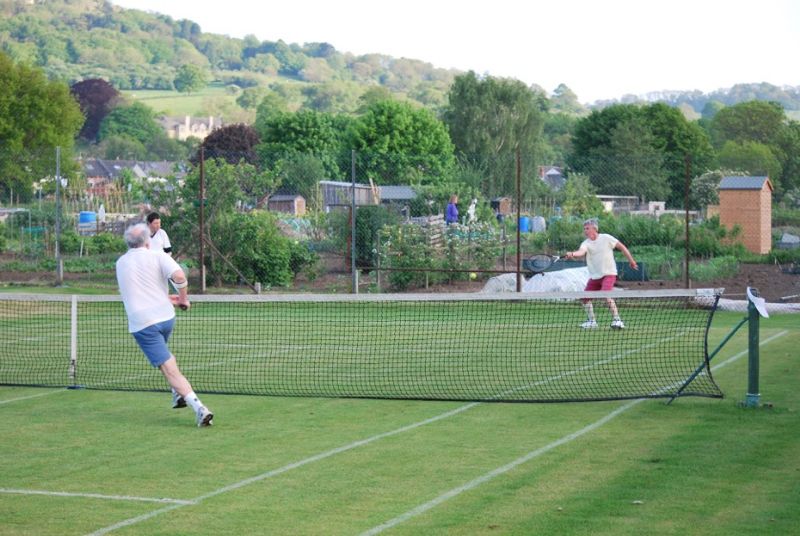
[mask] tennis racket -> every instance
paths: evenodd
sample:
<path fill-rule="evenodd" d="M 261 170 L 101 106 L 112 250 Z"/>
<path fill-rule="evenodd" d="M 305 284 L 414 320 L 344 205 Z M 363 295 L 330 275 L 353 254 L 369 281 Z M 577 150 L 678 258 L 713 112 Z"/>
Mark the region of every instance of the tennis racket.
<path fill-rule="evenodd" d="M 533 275 L 541 274 L 561 259 L 561 256 L 544 254 L 537 254 L 528 258 L 524 263 L 524 267 Z"/>

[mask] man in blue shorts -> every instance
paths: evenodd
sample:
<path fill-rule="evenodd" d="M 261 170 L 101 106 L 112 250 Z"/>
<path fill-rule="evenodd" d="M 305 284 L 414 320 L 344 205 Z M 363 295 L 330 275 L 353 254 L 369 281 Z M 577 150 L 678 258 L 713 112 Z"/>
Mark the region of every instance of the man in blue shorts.
<path fill-rule="evenodd" d="M 142 223 L 129 227 L 123 236 L 130 249 L 116 261 L 116 274 L 120 292 L 128 318 L 129 330 L 152 365 L 160 370 L 173 390 L 173 408 L 184 407 L 188 404 L 195 411 L 197 425 L 203 427 L 212 425 L 213 413 L 201 403 L 190 384 L 179 369 L 175 357 L 170 351 L 167 344 L 175 322 L 175 305 L 187 310 L 190 306 L 188 295 L 188 282 L 182 268 L 169 256 L 150 250 L 150 233 L 147 225 Z M 168 279 L 178 291 L 178 295 L 169 295 Z"/>

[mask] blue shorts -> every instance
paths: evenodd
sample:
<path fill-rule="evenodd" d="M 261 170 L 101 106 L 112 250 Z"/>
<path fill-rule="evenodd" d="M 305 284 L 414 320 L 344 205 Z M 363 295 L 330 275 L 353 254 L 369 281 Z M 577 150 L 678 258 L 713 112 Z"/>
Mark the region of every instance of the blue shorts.
<path fill-rule="evenodd" d="M 152 325 L 132 334 L 133 336 L 153 367 L 159 367 L 169 360 L 172 355 L 168 348 L 167 343 L 174 326 L 175 318 Z"/>

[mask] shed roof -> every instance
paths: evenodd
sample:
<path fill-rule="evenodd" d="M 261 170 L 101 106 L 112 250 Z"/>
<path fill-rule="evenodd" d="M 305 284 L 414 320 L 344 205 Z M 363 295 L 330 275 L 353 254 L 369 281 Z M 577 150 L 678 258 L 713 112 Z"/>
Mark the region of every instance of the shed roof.
<path fill-rule="evenodd" d="M 765 183 L 769 185 L 770 190 L 772 190 L 772 185 L 767 176 L 729 176 L 722 178 L 719 187 L 720 190 L 760 190 L 764 187 Z"/>

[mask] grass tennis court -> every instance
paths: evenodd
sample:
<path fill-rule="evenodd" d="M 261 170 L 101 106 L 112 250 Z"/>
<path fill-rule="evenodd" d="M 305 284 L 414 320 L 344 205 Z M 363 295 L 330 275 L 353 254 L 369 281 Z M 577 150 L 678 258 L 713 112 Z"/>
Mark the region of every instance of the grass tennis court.
<path fill-rule="evenodd" d="M 800 523 L 800 397 L 796 378 L 800 325 L 788 314 L 761 321 L 761 392 L 772 409 L 740 409 L 747 381 L 746 334 L 739 333 L 711 364 L 727 399 L 684 398 L 667 407 L 662 400 L 552 404 L 519 404 L 210 395 L 203 396 L 218 416 L 212 429 L 196 429 L 190 415 L 170 409 L 166 393 L 0 387 L 0 413 L 4 431 L 0 449 L 0 528 L 2 534 L 562 534 L 791 534 Z M 721 339 L 742 315 L 718 312 L 711 333 L 712 343 Z"/>

